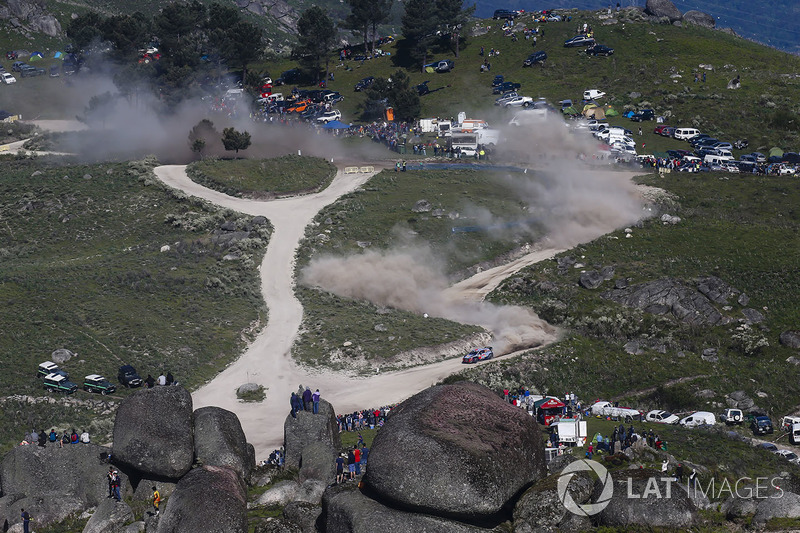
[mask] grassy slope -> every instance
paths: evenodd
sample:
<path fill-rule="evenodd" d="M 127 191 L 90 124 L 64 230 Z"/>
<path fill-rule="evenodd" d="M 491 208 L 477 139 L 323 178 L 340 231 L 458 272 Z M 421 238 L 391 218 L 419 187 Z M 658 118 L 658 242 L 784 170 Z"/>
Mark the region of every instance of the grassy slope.
<path fill-rule="evenodd" d="M 0 189 L 3 243 L 0 253 L 1 349 L 7 356 L 0 360 L 5 393 L 44 394 L 35 376 L 36 366 L 58 348 L 68 348 L 79 355 L 64 365 L 75 382 L 96 371 L 115 381 L 117 368 L 122 362 L 134 364 L 143 376 L 169 370 L 186 386 L 195 386 L 213 376 L 239 353 L 253 324 L 267 313 L 259 292 L 256 266 L 263 251 L 268 228 L 231 248 L 214 244 L 212 234 L 224 220 L 234 220 L 243 228 L 248 219 L 217 210 L 173 194 L 148 179 L 149 168 L 141 163 L 86 166 L 49 166 L 38 162 L 6 160 Z M 79 423 L 62 413 L 59 405 L 33 411 L 21 409 L 12 417 L 3 417 L 3 436 L 11 441 L 20 439 L 22 426 Z M 221 256 L 239 250 L 243 257 L 237 261 L 223 261 Z M 164 244 L 172 246 L 169 252 L 159 251 Z M 88 398 L 81 390 L 74 397 Z"/>
<path fill-rule="evenodd" d="M 568 252 L 591 268 L 613 264 L 616 278 L 629 277 L 634 283 L 669 276 L 688 281 L 712 273 L 750 296 L 749 306 L 764 311 L 765 324 L 752 328 L 753 335 L 765 337 L 770 346 L 748 356 L 733 338 L 738 323 L 714 328 L 693 328 L 637 311 L 627 310 L 600 297 L 598 292 L 577 288 L 578 270 L 560 276 L 553 261 L 530 268 L 503 285 L 491 296 L 494 301 L 530 305 L 548 319 L 570 324 L 572 333 L 564 342 L 494 369 L 487 367 L 469 375 L 496 388 L 505 383 L 530 382 L 543 389 L 561 394 L 564 387 L 578 389 L 585 398 L 625 396 L 628 391 L 658 386 L 680 377 L 708 376 L 670 387 L 663 387 L 634 401 L 644 406 L 658 406 L 675 410 L 705 407 L 716 410 L 723 395 L 741 388 L 777 418 L 797 406 L 799 369 L 785 360 L 795 352 L 779 345 L 778 334 L 797 325 L 800 319 L 794 297 L 800 290 L 795 274 L 800 260 L 799 221 L 795 206 L 800 196 L 793 178 L 757 178 L 746 176 L 672 174 L 663 179 L 648 180 L 678 195 L 680 207 L 671 211 L 684 219 L 676 226 L 664 226 L 657 220 L 648 221 L 627 240 L 620 231 Z M 650 350 L 639 356 L 628 355 L 621 347 L 629 340 L 649 338 L 667 346 L 666 354 Z M 720 361 L 715 364 L 701 360 L 700 353 L 707 347 L 718 348 Z M 742 307 L 733 301 L 730 310 L 718 309 L 724 314 L 740 320 Z M 711 388 L 717 395 L 705 401 L 695 396 L 695 391 Z M 540 281 L 555 282 L 557 289 L 546 292 L 537 287 Z M 767 393 L 767 397 L 757 398 L 758 391 Z"/>
<path fill-rule="evenodd" d="M 194 181 L 211 188 L 231 195 L 251 197 L 299 194 L 318 191 L 325 188 L 332 181 L 337 169 L 325 160 L 318 158 L 288 155 L 276 158 L 256 160 L 248 159 L 221 160 L 217 159 L 209 159 L 193 163 L 187 168 L 187 172 Z"/>

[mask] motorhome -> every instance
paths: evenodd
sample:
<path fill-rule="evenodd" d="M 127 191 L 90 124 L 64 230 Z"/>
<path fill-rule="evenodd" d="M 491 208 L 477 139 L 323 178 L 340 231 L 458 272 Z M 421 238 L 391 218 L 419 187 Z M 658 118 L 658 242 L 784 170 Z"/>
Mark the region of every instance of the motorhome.
<path fill-rule="evenodd" d="M 451 152 L 458 155 L 458 157 L 474 157 L 478 154 L 479 146 L 478 133 L 462 133 L 458 132 L 451 135 L 449 140 Z"/>

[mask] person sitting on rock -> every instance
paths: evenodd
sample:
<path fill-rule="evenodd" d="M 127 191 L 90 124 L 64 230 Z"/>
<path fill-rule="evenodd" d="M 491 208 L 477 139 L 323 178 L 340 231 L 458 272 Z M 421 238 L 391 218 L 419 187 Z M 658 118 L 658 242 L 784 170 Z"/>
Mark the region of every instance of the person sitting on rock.
<path fill-rule="evenodd" d="M 72 433 L 70 437 L 70 441 L 73 445 L 74 444 L 79 442 L 79 436 L 75 429 L 73 427 Z"/>
<path fill-rule="evenodd" d="M 175 381 L 174 376 L 170 373 L 172 372 L 168 372 L 166 376 L 166 381 L 167 385 L 175 385 Z"/>
<path fill-rule="evenodd" d="M 57 440 L 58 442 L 58 436 L 54 429 L 53 427 L 49 435 L 49 439 L 51 443 L 56 443 Z"/>
<path fill-rule="evenodd" d="M 43 429 L 39 431 L 38 440 L 38 446 L 43 448 L 46 446 L 47 438 L 48 438 L 46 433 L 45 433 Z"/>
<path fill-rule="evenodd" d="M 81 434 L 79 439 L 81 443 L 85 444 L 89 444 L 90 442 L 90 437 L 88 431 L 82 430 Z"/>
<path fill-rule="evenodd" d="M 70 436 L 67 430 L 65 430 L 60 441 L 60 447 L 62 447 L 66 444 L 70 444 L 71 441 Z"/>
<path fill-rule="evenodd" d="M 155 384 L 155 379 L 151 376 L 153 375 L 148 374 L 147 378 L 144 381 L 145 384 L 147 388 L 152 388 Z"/>

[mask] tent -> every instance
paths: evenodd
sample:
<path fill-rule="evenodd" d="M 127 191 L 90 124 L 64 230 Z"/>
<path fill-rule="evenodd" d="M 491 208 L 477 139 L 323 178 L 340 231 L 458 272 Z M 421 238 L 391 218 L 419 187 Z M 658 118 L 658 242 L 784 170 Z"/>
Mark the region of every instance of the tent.
<path fill-rule="evenodd" d="M 570 106 L 563 109 L 562 110 L 563 114 L 572 116 L 581 114 L 572 106 Z"/>
<path fill-rule="evenodd" d="M 29 60 L 32 61 L 38 60 L 43 58 L 44 57 L 42 53 L 37 51 L 35 51 L 30 54 L 30 56 Z"/>
<path fill-rule="evenodd" d="M 623 114 L 623 116 L 626 118 L 631 118 L 635 113 L 632 111 L 628 111 Z"/>
<path fill-rule="evenodd" d="M 535 416 L 540 423 L 548 426 L 553 422 L 557 421 L 564 413 L 565 404 L 556 398 L 551 397 L 547 397 L 539 400 L 534 403 Z"/>
<path fill-rule="evenodd" d="M 329 122 L 323 126 L 322 125 L 322 129 L 326 129 L 330 130 L 337 129 L 349 129 L 350 125 L 342 123 L 341 121 L 335 120 L 330 122 Z"/>
<path fill-rule="evenodd" d="M 426 67 L 425 68 L 425 72 L 428 73 L 433 73 L 435 72 L 434 67 L 430 66 Z"/>
<path fill-rule="evenodd" d="M 619 112 L 610 105 L 606 107 L 605 111 L 605 115 L 608 116 L 618 116 Z"/>
<path fill-rule="evenodd" d="M 593 108 L 586 109 L 583 114 L 586 118 L 603 119 L 607 116 L 606 115 L 602 107 L 591 107 Z"/>
<path fill-rule="evenodd" d="M 58 59 L 62 58 L 63 53 L 59 51 L 56 51 L 54 55 L 55 60 L 56 59 Z"/>
<path fill-rule="evenodd" d="M 782 149 L 778 147 L 774 147 L 769 150 L 769 157 L 782 157 L 784 153 Z"/>

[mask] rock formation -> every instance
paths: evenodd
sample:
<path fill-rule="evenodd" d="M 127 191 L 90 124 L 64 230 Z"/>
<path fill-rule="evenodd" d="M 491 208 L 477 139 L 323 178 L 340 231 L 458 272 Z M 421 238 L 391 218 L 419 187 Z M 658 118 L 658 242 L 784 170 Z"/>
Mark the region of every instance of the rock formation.
<path fill-rule="evenodd" d="M 479 385 L 464 382 L 456 384 L 432 387 L 414 396 L 395 408 L 384 426 L 375 438 L 369 457 L 369 468 L 364 479 L 366 487 L 377 500 L 397 508 L 440 516 L 482 520 L 491 517 L 506 507 L 514 495 L 545 475 L 542 437 L 538 425 L 526 412 L 503 401 L 489 389 Z"/>
<path fill-rule="evenodd" d="M 666 17 L 672 22 L 680 21 L 682 18 L 682 14 L 673 3 L 671 0 L 647 0 L 645 9 L 645 13 L 659 18 Z"/>
<path fill-rule="evenodd" d="M 319 411 L 316 415 L 309 411 L 301 411 L 297 413 L 297 417 L 287 416 L 284 425 L 284 439 L 285 465 L 290 468 L 300 468 L 303 449 L 313 443 L 323 443 L 333 450 L 333 453 L 337 453 L 341 447 L 341 443 L 334 410 L 330 403 L 324 400 L 319 401 Z"/>
<path fill-rule="evenodd" d="M 115 463 L 158 478 L 178 479 L 190 469 L 194 460 L 194 438 L 191 395 L 184 388 L 177 386 L 162 386 L 138 391 L 120 404 L 116 416 L 113 435 L 113 455 Z"/>
<path fill-rule="evenodd" d="M 710 14 L 696 10 L 690 10 L 683 14 L 683 22 L 700 26 L 711 29 L 715 28 L 716 20 Z"/>
<path fill-rule="evenodd" d="M 249 479 L 250 473 L 255 465 L 255 453 L 253 447 L 247 443 L 240 421 L 234 413 L 217 407 L 206 407 L 195 410 L 194 415 L 194 443 L 196 460 L 204 465 L 223 466 L 231 468 L 239 474 L 243 480 Z"/>

